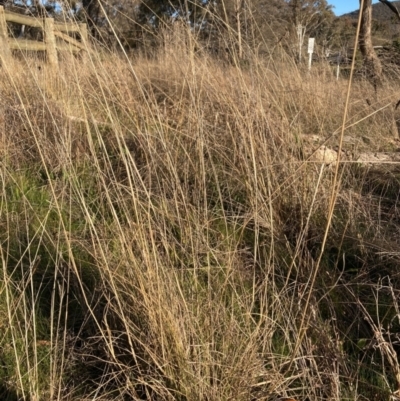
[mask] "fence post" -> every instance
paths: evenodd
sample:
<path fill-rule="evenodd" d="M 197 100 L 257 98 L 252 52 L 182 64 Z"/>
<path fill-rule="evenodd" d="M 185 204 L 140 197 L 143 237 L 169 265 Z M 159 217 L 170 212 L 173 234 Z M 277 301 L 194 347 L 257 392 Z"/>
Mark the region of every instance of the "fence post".
<path fill-rule="evenodd" d="M 83 23 L 79 24 L 81 40 L 82 44 L 83 44 L 86 46 L 88 46 L 88 32 L 87 25 L 86 23 Z"/>
<path fill-rule="evenodd" d="M 8 41 L 8 34 L 6 20 L 4 7 L 0 5 L 0 58 L 1 58 L 3 62 L 9 58 L 11 54 L 11 53 Z"/>
<path fill-rule="evenodd" d="M 87 25 L 86 23 L 83 23 L 79 24 L 79 31 L 82 45 L 86 48 L 83 52 L 81 50 L 80 57 L 81 63 L 84 65 L 88 63 L 89 57 L 88 58 L 89 53 L 89 49 L 90 45 L 88 35 L 88 30 Z"/>
<path fill-rule="evenodd" d="M 54 19 L 52 18 L 45 18 L 44 21 L 44 25 L 46 49 L 48 63 L 49 63 L 51 67 L 58 67 L 58 57 L 57 53 L 56 40 L 54 32 Z"/>

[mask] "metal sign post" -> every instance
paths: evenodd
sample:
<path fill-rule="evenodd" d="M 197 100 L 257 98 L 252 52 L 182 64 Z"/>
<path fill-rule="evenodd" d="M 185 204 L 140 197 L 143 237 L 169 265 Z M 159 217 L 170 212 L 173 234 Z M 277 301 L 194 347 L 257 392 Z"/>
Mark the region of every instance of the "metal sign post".
<path fill-rule="evenodd" d="M 308 47 L 309 61 L 308 66 L 309 70 L 311 69 L 312 59 L 312 55 L 314 51 L 315 38 L 309 38 L 308 43 Z"/>
<path fill-rule="evenodd" d="M 301 62 L 302 52 L 302 48 L 304 41 L 306 27 L 299 24 L 297 27 L 298 42 L 299 48 L 299 62 Z"/>

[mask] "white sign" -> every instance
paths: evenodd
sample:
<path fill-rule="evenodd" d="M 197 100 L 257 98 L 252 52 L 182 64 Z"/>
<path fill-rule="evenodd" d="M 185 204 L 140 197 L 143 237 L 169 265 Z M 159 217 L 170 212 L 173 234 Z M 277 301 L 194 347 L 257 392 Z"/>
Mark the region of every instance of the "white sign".
<path fill-rule="evenodd" d="M 308 43 L 308 47 L 309 61 L 308 66 L 309 70 L 311 69 L 312 59 L 312 55 L 314 50 L 315 38 L 309 38 Z"/>
<path fill-rule="evenodd" d="M 315 51 L 314 50 L 315 38 L 309 38 L 308 43 L 308 53 L 311 54 Z"/>

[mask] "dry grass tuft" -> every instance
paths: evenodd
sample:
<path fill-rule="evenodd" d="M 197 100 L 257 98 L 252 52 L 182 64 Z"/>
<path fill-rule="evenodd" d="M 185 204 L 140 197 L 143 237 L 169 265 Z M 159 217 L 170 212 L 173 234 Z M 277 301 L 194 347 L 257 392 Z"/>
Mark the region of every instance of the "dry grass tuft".
<path fill-rule="evenodd" d="M 340 168 L 341 185 L 330 232 L 315 284 L 309 284 L 321 250 L 332 188 L 333 168 L 306 158 L 322 144 L 334 148 L 342 119 L 347 80 L 336 80 L 328 66 L 317 65 L 309 75 L 283 56 L 266 60 L 251 56 L 240 66 L 216 59 L 199 50 L 194 39 L 180 28 L 179 35 L 165 32 L 165 44 L 154 57 L 129 60 L 117 54 L 102 54 L 83 63 L 78 59 L 65 60 L 55 75 L 32 59 L 1 70 L 0 221 L 1 258 L 3 278 L 0 288 L 0 362 L 0 394 L 28 399 L 155 400 L 274 400 L 281 396 L 302 400 L 385 399 L 397 390 L 398 372 L 396 333 L 398 326 L 398 178 L 397 166 L 379 180 L 367 168 L 348 162 L 364 149 L 393 149 L 393 106 L 376 111 L 398 97 L 398 88 L 385 86 L 378 101 L 371 98 L 372 90 L 362 80 L 354 84 L 344 147 L 350 158 Z M 296 347 L 296 341 L 304 331 L 304 340 Z M 303 320 L 307 298 L 310 302 Z"/>

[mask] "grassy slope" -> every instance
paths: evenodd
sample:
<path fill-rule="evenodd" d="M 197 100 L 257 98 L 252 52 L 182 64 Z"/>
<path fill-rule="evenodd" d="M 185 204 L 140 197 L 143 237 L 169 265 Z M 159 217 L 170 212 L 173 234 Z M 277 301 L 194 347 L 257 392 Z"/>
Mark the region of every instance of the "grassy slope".
<path fill-rule="evenodd" d="M 387 5 L 386 5 L 382 3 L 377 3 L 372 5 L 373 14 L 373 18 L 377 20 L 383 21 L 387 21 L 394 20 L 395 15 L 394 14 Z M 343 14 L 342 18 L 343 17 L 348 17 L 356 19 L 358 18 L 358 14 L 359 10 L 355 10 L 355 11 L 349 13 Z M 391 1 L 391 2 L 396 8 L 400 8 L 400 1 Z"/>
<path fill-rule="evenodd" d="M 183 32 L 151 59 L 138 58 L 130 62 L 118 55 L 102 55 L 85 63 L 67 58 L 56 75 L 32 61 L 16 61 L 1 69 L 0 228 L 2 278 L 0 288 L 0 397 L 37 399 L 260 400 L 271 400 L 278 395 L 293 396 L 301 400 L 372 398 L 382 400 L 398 388 L 395 334 L 398 329 L 399 210 L 398 203 L 399 174 L 393 169 L 375 174 L 348 162 L 341 167 L 341 186 L 325 250 L 318 264 L 332 189 L 333 168 L 305 160 L 308 154 L 319 146 L 306 138 L 317 135 L 334 147 L 342 120 L 347 80 L 336 82 L 330 70 L 320 65 L 308 76 L 277 50 L 269 59 L 252 58 L 242 68 L 192 52 Z M 379 102 L 374 102 L 369 85 L 358 80 L 353 87 L 346 134 L 354 139 L 345 149 L 355 154 L 366 148 L 390 149 L 394 146 L 390 108 L 374 113 L 379 107 L 395 99 L 399 90 L 391 84 L 381 90 Z"/>

